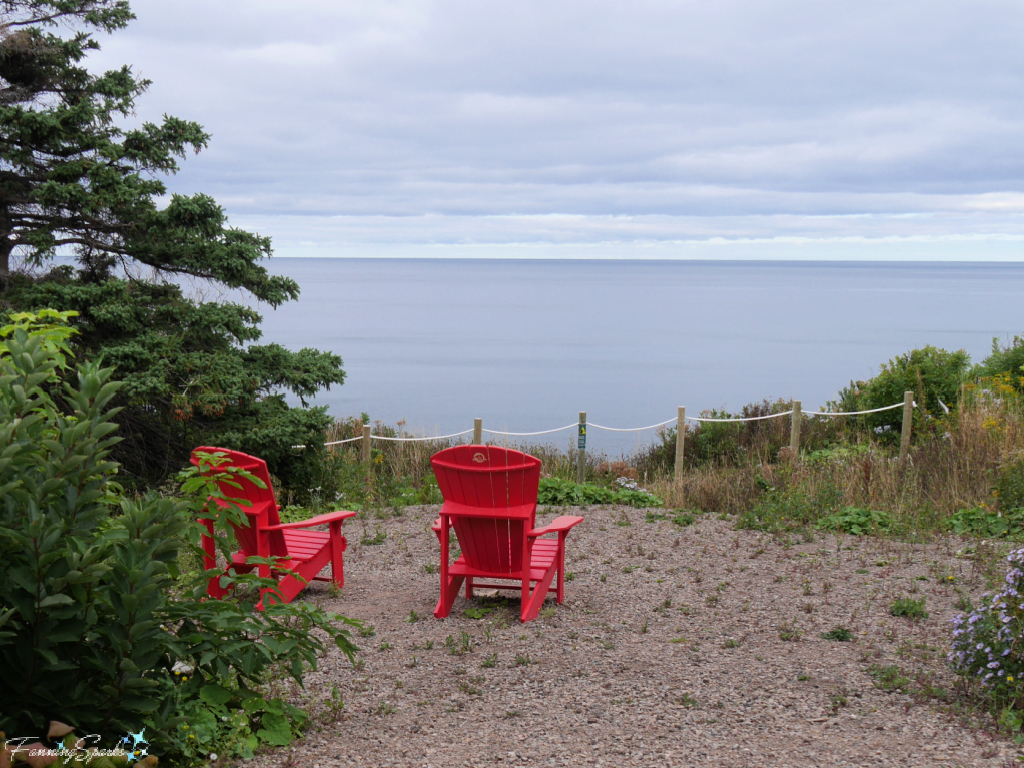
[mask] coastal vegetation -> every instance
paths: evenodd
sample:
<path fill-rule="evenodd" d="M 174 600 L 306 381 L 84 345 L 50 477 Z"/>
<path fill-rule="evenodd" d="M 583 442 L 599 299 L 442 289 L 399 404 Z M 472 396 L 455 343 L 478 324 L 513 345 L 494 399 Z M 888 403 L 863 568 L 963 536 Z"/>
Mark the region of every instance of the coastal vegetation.
<path fill-rule="evenodd" d="M 111 449 L 123 483 L 141 488 L 158 486 L 178 471 L 195 445 L 228 444 L 262 457 L 298 498 L 319 482 L 323 448 L 318 442 L 331 420 L 323 409 L 304 407 L 313 393 L 345 380 L 339 356 L 311 349 L 294 352 L 275 344 L 259 344 L 261 315 L 242 300 L 210 300 L 226 291 L 238 291 L 273 308 L 300 295 L 294 280 L 269 274 L 261 262 L 272 253 L 269 239 L 230 226 L 222 208 L 207 194 L 169 194 L 164 179 L 178 170 L 178 161 L 206 147 L 209 137 L 199 124 L 166 115 L 159 124 L 134 120 L 136 102 L 150 86 L 127 66 L 97 75 L 86 66 L 88 54 L 98 49 L 97 33 L 116 33 L 134 18 L 127 0 L 16 0 L 4 3 L 0 22 L 0 313 L 44 310 L 75 311 L 72 322 L 78 332 L 69 343 L 81 360 L 103 360 L 123 383 L 112 401 L 121 441 Z M 308 446 L 301 454 L 290 450 L 296 443 Z M 289 394 L 303 407 L 288 406 Z"/>

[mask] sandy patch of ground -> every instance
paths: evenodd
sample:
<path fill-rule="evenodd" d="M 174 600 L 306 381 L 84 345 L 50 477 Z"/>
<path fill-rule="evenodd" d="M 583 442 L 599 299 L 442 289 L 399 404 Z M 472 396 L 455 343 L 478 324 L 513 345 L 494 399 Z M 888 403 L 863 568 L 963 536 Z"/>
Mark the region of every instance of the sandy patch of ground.
<path fill-rule="evenodd" d="M 645 522 L 646 511 L 603 506 L 571 511 L 586 518 L 568 537 L 566 602 L 529 624 L 518 624 L 517 604 L 458 598 L 450 618 L 439 622 L 431 615 L 439 593 L 439 576 L 425 571 L 438 563 L 439 547 L 429 528 L 437 508 L 409 508 L 402 516 L 369 523 L 365 534 L 388 533 L 383 545 L 362 545 L 363 522 L 347 522 L 346 587 L 334 598 L 321 583 L 308 589 L 308 599 L 374 626 L 375 636 L 355 638 L 362 649 L 358 670 L 333 650 L 295 700 L 317 714 L 317 724 L 291 747 L 260 756 L 245 765 L 263 767 L 548 765 L 553 766 L 999 766 L 1017 764 L 1013 743 L 967 726 L 938 699 L 881 688 L 871 670 L 896 665 L 905 691 L 953 687 L 957 679 L 944 666 L 950 624 L 961 591 L 976 600 L 986 585 L 972 560 L 956 557 L 957 540 L 945 540 L 924 546 L 827 535 L 788 547 L 756 532 L 733 531 L 729 522 L 706 517 L 683 529 L 669 521 Z M 925 598 L 929 618 L 917 621 L 891 616 L 890 605 L 898 597 Z M 827 641 L 819 636 L 840 624 L 854 634 L 852 642 Z M 345 706 L 332 712 L 325 704 L 335 686 Z M 466 616 L 466 608 L 491 609 L 480 618 Z M 566 510 L 538 516 L 541 523 Z"/>

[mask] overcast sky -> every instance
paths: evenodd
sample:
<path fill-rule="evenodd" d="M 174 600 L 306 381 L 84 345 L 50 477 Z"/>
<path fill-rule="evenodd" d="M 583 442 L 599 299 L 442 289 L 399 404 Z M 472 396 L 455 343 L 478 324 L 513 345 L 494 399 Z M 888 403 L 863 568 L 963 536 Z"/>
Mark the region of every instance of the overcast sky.
<path fill-rule="evenodd" d="M 131 0 L 138 19 L 126 30 L 103 37 L 92 67 L 131 66 L 154 83 L 139 105 L 139 117 L 156 120 L 164 112 L 199 122 L 213 135 L 209 149 L 187 160 L 170 185 L 174 192 L 209 192 L 227 209 L 231 223 L 272 237 L 277 255 L 788 258 L 1023 259 L 1024 244 L 1024 4 L 1017 2 L 846 2 L 521 0 L 428 2 L 424 0 Z"/>

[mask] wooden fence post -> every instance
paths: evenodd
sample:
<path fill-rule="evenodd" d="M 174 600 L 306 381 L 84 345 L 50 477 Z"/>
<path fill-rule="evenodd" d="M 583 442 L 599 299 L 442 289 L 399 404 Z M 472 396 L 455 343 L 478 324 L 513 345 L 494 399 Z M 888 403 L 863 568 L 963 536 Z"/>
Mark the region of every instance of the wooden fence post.
<path fill-rule="evenodd" d="M 900 462 L 904 463 L 907 457 L 910 445 L 912 426 L 913 400 L 913 391 L 905 391 L 904 398 L 903 414 L 900 449 Z"/>
<path fill-rule="evenodd" d="M 792 455 L 793 460 L 799 459 L 802 413 L 802 404 L 800 400 L 793 400 L 792 403 L 791 438 L 790 445 Z"/>
<path fill-rule="evenodd" d="M 674 475 L 676 481 L 681 479 L 683 471 L 685 433 L 686 421 L 686 408 L 683 406 L 678 407 L 677 424 L 676 449 Z"/>
<path fill-rule="evenodd" d="M 482 445 L 482 418 L 474 418 L 473 435 L 473 445 Z"/>
<path fill-rule="evenodd" d="M 586 454 L 586 412 L 579 412 L 578 442 L 577 469 L 577 483 L 581 485 L 584 481 Z"/>
<path fill-rule="evenodd" d="M 371 430 L 370 425 L 364 424 L 362 428 L 361 455 L 361 459 L 364 463 L 368 463 L 370 461 L 371 453 L 371 438 L 370 434 Z"/>

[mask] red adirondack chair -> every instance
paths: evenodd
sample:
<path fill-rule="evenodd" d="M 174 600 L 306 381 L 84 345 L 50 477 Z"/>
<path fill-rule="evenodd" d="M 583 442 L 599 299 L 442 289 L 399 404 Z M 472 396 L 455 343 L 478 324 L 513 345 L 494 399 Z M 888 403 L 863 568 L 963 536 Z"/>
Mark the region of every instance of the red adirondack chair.
<path fill-rule="evenodd" d="M 463 580 L 466 585 L 466 599 L 472 598 L 474 587 L 521 590 L 521 622 L 528 622 L 536 617 L 547 594 L 554 591 L 557 603 L 563 603 L 565 539 L 570 529 L 584 520 L 580 516 L 561 516 L 542 528 L 534 527 L 541 463 L 539 459 L 518 451 L 488 446 L 474 445 L 449 448 L 433 455 L 431 463 L 444 499 L 439 519 L 432 526 L 441 544 L 441 595 L 434 612 L 436 618 L 448 617 Z M 452 527 L 455 531 L 462 555 L 449 566 L 449 531 Z M 482 583 L 476 579 L 498 579 L 507 581 Z M 555 533 L 558 539 L 541 539 L 543 535 Z M 556 587 L 549 586 L 557 573 Z"/>
<path fill-rule="evenodd" d="M 218 482 L 225 497 L 245 500 L 237 504 L 247 517 L 248 526 L 232 525 L 239 548 L 224 569 L 232 568 L 238 573 L 247 573 L 255 569 L 262 578 L 279 578 L 277 589 L 263 589 L 257 608 L 263 610 L 265 602 L 291 602 L 310 580 L 333 581 L 339 588 L 344 585 L 343 554 L 348 542 L 341 532 L 342 521 L 353 516 L 357 512 L 341 511 L 321 515 L 299 522 L 281 524 L 266 464 L 263 460 L 240 452 L 214 447 L 199 447 L 192 452 L 191 463 L 200 467 L 199 453 L 226 455 L 227 461 L 211 469 L 212 472 L 230 472 L 232 468 L 245 470 L 262 481 L 266 487 L 260 488 L 251 481 L 239 477 L 233 478 L 242 488 L 237 488 L 225 482 Z M 213 520 L 205 520 L 209 534 L 202 537 L 206 570 L 216 568 L 216 550 L 213 538 Z M 228 591 L 220 586 L 220 574 L 208 581 L 208 595 L 219 600 Z M 254 557 L 279 557 L 273 567 L 267 564 L 249 564 L 248 559 Z M 303 530 L 327 524 L 329 532 Z M 329 563 L 331 567 L 331 577 L 318 575 Z M 216 500 L 220 507 L 227 507 L 227 502 Z"/>

